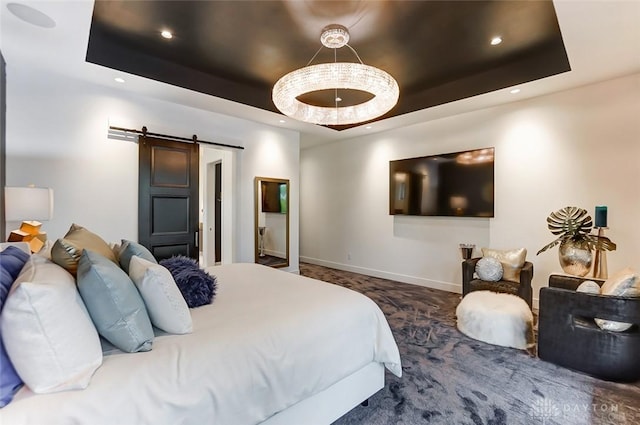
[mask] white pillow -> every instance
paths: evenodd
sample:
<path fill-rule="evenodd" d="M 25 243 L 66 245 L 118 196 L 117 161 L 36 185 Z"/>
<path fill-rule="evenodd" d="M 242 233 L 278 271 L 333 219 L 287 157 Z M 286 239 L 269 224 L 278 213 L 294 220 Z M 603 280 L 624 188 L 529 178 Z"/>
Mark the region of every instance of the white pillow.
<path fill-rule="evenodd" d="M 13 286 L 2 311 L 0 325 L 6 350 L 18 374 L 29 388 L 36 393 L 44 393 L 75 389 L 83 389 L 87 387 L 94 372 L 102 363 L 102 352 L 98 334 L 79 294 L 73 276 L 60 266 L 39 255 L 31 255 Z"/>
<path fill-rule="evenodd" d="M 152 324 L 158 328 L 172 334 L 184 334 L 192 332 L 192 320 L 188 306 L 168 269 L 160 265 L 134 255 L 129 264 L 129 276 L 137 287 L 144 301 Z"/>
<path fill-rule="evenodd" d="M 600 290 L 601 290 L 600 286 L 595 282 L 590 280 L 585 280 L 587 281 L 584 281 L 577 287 L 576 292 L 579 292 L 593 294 L 600 294 Z"/>

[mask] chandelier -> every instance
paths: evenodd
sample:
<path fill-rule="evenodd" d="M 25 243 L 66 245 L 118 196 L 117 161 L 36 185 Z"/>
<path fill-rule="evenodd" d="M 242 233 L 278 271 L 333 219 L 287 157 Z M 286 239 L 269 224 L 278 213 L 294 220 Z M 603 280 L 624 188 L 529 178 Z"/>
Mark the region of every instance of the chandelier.
<path fill-rule="evenodd" d="M 350 34 L 345 26 L 335 24 L 326 27 L 322 30 L 320 41 L 325 48 L 337 49 L 346 45 L 355 55 L 360 63 L 338 62 L 310 65 L 322 48 L 318 50 L 306 67 L 292 71 L 279 79 L 273 87 L 272 98 L 275 105 L 282 113 L 297 120 L 323 125 L 344 125 L 364 122 L 383 115 L 396 105 L 399 95 L 399 88 L 395 79 L 388 73 L 372 66 L 364 65 L 356 52 L 348 43 Z M 330 89 L 335 91 L 335 103 L 333 107 L 317 106 L 302 102 L 297 98 L 306 93 Z M 359 90 L 374 95 L 371 99 L 359 104 L 348 106 L 339 106 L 340 99 L 337 90 Z"/>

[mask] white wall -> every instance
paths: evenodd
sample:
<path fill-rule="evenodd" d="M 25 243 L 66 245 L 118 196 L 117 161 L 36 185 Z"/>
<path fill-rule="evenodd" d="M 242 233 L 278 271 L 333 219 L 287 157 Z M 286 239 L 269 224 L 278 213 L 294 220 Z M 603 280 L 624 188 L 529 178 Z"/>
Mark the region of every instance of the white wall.
<path fill-rule="evenodd" d="M 7 186 L 30 185 L 53 187 L 55 194 L 54 219 L 42 225 L 52 239 L 65 234 L 72 222 L 83 225 L 109 241 L 117 241 L 121 238 L 137 239 L 137 211 L 138 149 L 135 143 L 106 139 L 109 122 L 128 122 L 136 128 L 146 125 L 150 131 L 185 136 L 197 134 L 199 139 L 241 145 L 246 149 L 236 152 L 236 194 L 234 261 L 254 262 L 253 214 L 253 178 L 257 175 L 291 179 L 291 271 L 298 271 L 298 225 L 299 133 L 232 117 L 130 94 L 126 91 L 82 82 L 32 68 L 18 68 L 7 63 Z M 17 223 L 6 223 L 10 230 Z"/>
<path fill-rule="evenodd" d="M 618 246 L 618 250 L 607 254 L 610 274 L 627 265 L 640 269 L 640 99 L 640 73 L 630 76 L 555 94 L 424 123 L 405 128 L 306 149 L 301 152 L 301 255 L 303 260 L 387 278 L 461 292 L 461 260 L 458 243 L 475 243 L 478 248 L 486 246 L 502 249 L 525 247 L 528 251 L 528 260 L 534 262 L 534 299 L 538 294 L 538 288 L 546 285 L 549 273 L 561 271 L 557 257 L 557 247 L 536 257 L 536 252 L 554 238 L 545 225 L 550 212 L 571 205 L 586 208 L 593 217 L 595 205 L 607 205 L 609 209 L 609 236 Z M 495 218 L 487 219 L 390 216 L 388 212 L 388 161 L 398 159 L 484 147 L 496 147 Z"/>

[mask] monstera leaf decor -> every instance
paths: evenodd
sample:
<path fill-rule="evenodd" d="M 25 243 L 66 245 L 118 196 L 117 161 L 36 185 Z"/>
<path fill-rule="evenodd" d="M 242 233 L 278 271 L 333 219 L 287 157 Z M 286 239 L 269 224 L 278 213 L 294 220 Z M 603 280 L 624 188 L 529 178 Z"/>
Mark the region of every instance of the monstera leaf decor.
<path fill-rule="evenodd" d="M 559 244 L 559 252 L 560 265 L 566 273 L 579 276 L 585 276 L 589 271 L 592 264 L 592 254 L 593 250 L 611 251 L 616 249 L 616 244 L 606 237 L 591 234 L 593 224 L 591 216 L 582 208 L 568 206 L 557 211 L 551 213 L 547 219 L 548 227 L 551 233 L 558 236 L 555 240 L 545 246 L 536 253 L 539 254 Z"/>
<path fill-rule="evenodd" d="M 601 250 L 612 251 L 616 249 L 616 244 L 606 237 L 591 234 L 593 224 L 592 219 L 585 209 L 569 206 L 551 213 L 547 219 L 548 227 L 552 234 L 559 236 L 556 239 L 539 250 L 537 255 L 565 241 L 571 240 L 575 243 L 581 244 L 591 250 L 599 249 Z"/>

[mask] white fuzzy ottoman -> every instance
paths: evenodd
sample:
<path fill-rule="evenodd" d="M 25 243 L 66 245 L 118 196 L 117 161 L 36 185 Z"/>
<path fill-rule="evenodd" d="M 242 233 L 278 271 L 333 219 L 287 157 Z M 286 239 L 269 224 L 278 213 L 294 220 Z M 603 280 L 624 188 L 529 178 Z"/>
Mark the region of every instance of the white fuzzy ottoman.
<path fill-rule="evenodd" d="M 457 326 L 460 331 L 469 337 L 492 344 L 520 349 L 526 349 L 534 345 L 533 334 L 533 315 L 526 302 L 522 299 L 515 295 L 485 291 L 474 291 L 465 296 L 456 309 Z"/>

